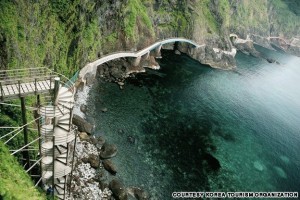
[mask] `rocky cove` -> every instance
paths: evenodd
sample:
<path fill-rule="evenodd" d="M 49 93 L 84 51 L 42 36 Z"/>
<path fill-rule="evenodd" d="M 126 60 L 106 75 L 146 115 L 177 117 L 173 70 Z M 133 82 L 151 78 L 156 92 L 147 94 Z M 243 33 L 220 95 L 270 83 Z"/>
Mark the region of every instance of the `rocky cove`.
<path fill-rule="evenodd" d="M 117 146 L 106 141 L 103 136 L 95 136 L 94 129 L 94 125 L 88 122 L 84 119 L 88 108 L 87 108 L 86 103 L 91 85 L 82 87 L 80 87 L 76 95 L 77 102 L 74 108 L 73 124 L 78 125 L 78 131 L 77 142 L 75 150 L 75 160 L 73 176 L 72 176 L 70 196 L 71 199 L 117 199 L 121 200 L 132 199 L 145 200 L 150 199 L 149 193 L 142 188 L 137 186 L 133 186 L 129 187 L 124 185 L 121 180 L 115 177 L 116 173 L 118 173 L 118 169 L 111 159 L 112 158 L 117 156 Z M 120 79 L 115 79 L 115 75 L 110 77 L 116 81 L 116 80 L 121 90 L 124 83 L 125 77 L 119 77 Z M 108 112 L 107 108 L 102 108 L 101 112 Z M 134 143 L 134 138 L 128 138 L 129 141 Z"/>
<path fill-rule="evenodd" d="M 76 85 L 78 90 L 73 122 L 80 128 L 76 150 L 76 169 L 73 174 L 71 198 L 80 199 L 102 198 L 107 199 L 168 199 L 173 191 L 189 190 L 214 191 L 285 191 L 297 191 L 300 186 L 297 178 L 299 170 L 299 125 L 299 93 L 297 86 L 300 49 L 299 0 L 186 0 L 119 0 L 91 1 L 43 0 L 39 1 L 25 0 L 16 1 L 2 0 L 0 4 L 0 70 L 7 70 L 32 67 L 44 67 L 70 78 L 77 70 L 82 72 Z M 10 107 L 1 110 L 0 117 L 4 125 L 20 124 L 20 114 Z M 172 38 L 183 38 L 191 43 L 177 42 L 164 44 L 144 54 L 137 53 L 154 44 Z M 134 57 L 116 59 L 98 66 L 98 60 L 114 52 L 121 52 Z M 14 188 L 4 184 L 0 191 L 12 196 L 14 192 L 6 192 L 7 188 Z"/>
<path fill-rule="evenodd" d="M 94 126 L 85 121 L 85 114 L 88 113 L 89 106 L 86 106 L 90 88 L 96 83 L 99 84 L 97 80 L 99 78 L 102 85 L 109 82 L 117 84 L 121 91 L 126 87 L 125 83 L 132 84 L 139 87 L 143 87 L 144 83 L 135 78 L 141 73 L 151 74 L 163 78 L 165 75 L 159 72 L 160 67 L 154 56 L 150 55 L 147 59 L 143 59 L 139 65 L 133 66 L 131 60 L 125 58 L 113 60 L 103 64 L 97 67 L 97 74 L 96 76 L 89 72 L 85 76 L 87 86 L 79 86 L 79 90 L 77 96 L 77 103 L 75 107 L 75 115 L 73 120 L 74 124 L 80 127 L 79 141 L 79 146 L 76 153 L 77 157 L 76 169 L 74 173 L 74 178 L 72 190 L 74 198 L 96 198 L 109 199 L 113 197 L 117 199 L 127 199 L 128 197 L 139 199 L 150 199 L 151 196 L 139 185 L 131 187 L 125 186 L 120 179 L 114 177 L 118 171 L 116 165 L 112 162 L 110 158 L 115 157 L 117 153 L 117 147 L 105 141 L 104 136 L 94 136 Z M 244 54 L 265 60 L 269 63 L 281 64 L 276 60 L 255 49 L 252 39 L 242 39 L 235 35 L 231 40 L 232 46 Z M 212 171 L 218 172 L 221 167 L 220 161 L 210 153 L 216 149 L 213 144 L 201 153 L 201 158 L 205 163 L 203 167 L 207 172 Z M 186 54 L 185 50 L 181 48 L 179 44 L 175 43 L 174 45 L 166 45 L 165 49 L 177 55 Z M 215 53 L 221 53 L 221 55 L 230 55 L 233 59 L 235 54 L 227 53 L 214 48 L 211 56 L 214 61 L 217 57 L 223 62 L 224 57 L 220 57 Z M 127 136 L 127 141 L 134 145 L 137 139 L 135 136 Z M 261 164 L 257 161 L 253 164 L 256 169 L 262 170 Z M 103 113 L 111 111 L 103 106 L 100 110 Z M 226 140 L 236 140 L 229 135 L 225 135 Z M 123 134 L 124 130 L 120 129 L 115 134 Z M 109 155 L 100 155 L 109 152 Z"/>

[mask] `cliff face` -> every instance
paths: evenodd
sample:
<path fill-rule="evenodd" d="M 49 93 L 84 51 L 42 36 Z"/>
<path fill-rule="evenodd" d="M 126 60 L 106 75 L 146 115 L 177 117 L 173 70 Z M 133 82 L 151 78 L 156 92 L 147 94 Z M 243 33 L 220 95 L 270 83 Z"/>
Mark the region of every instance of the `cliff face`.
<path fill-rule="evenodd" d="M 8 0 L 1 0 L 0 5 L 0 69 L 47 66 L 65 74 L 69 75 L 89 62 L 93 61 L 104 54 L 120 50 L 138 50 L 160 39 L 171 37 L 186 37 L 206 46 L 197 50 L 191 49 L 183 43 L 178 47 L 181 51 L 185 52 L 202 63 L 221 68 L 232 68 L 235 64 L 232 48 L 229 38 L 229 33 L 234 33 L 243 38 L 249 37 L 259 44 L 269 47 L 271 42 L 291 53 L 299 54 L 300 17 L 299 16 L 299 3 L 295 0 L 286 1 L 280 0 L 188 0 L 184 1 L 178 0 L 107 0 L 103 1 L 91 0 L 75 0 L 71 1 L 63 0 L 43 0 L 39 1 L 27 0 L 12 1 Z M 278 38 L 268 38 L 270 35 Z"/>

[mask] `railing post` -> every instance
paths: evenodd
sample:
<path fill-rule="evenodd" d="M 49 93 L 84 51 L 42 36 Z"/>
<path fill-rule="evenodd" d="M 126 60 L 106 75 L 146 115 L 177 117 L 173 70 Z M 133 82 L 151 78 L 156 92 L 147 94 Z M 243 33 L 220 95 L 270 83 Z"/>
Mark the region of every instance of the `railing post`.
<path fill-rule="evenodd" d="M 52 172 L 52 181 L 53 195 L 53 200 L 54 198 L 55 184 L 55 135 L 53 135 L 53 150 L 52 148 L 53 152 L 53 164 L 52 168 L 53 166 L 52 170 L 53 174 Z"/>
<path fill-rule="evenodd" d="M 65 198 L 67 185 L 66 181 L 67 183 L 67 175 L 65 175 L 64 188 L 64 200 Z M 68 167 L 68 162 L 69 148 L 69 143 L 67 143 L 67 147 L 66 158 L 66 164 Z"/>
<path fill-rule="evenodd" d="M 18 80 L 18 84 L 19 88 L 18 86 L 19 93 L 19 97 L 21 97 L 21 91 L 20 80 Z"/>
<path fill-rule="evenodd" d="M 70 182 L 68 184 L 68 189 L 69 187 L 68 191 L 70 196 L 70 189 L 73 176 L 74 161 L 75 154 L 75 150 L 77 141 L 77 127 L 74 131 L 76 132 L 75 134 L 75 138 L 73 150 L 72 160 L 71 173 L 70 178 Z"/>
<path fill-rule="evenodd" d="M 4 94 L 2 86 L 2 82 L 0 82 L 1 95 L 1 99 L 3 102 L 4 98 Z"/>
<path fill-rule="evenodd" d="M 53 101 L 55 106 L 57 105 L 57 98 L 59 89 L 60 83 L 59 84 L 60 78 L 59 77 L 55 77 L 54 80 L 55 80 L 54 91 L 54 97 Z"/>
<path fill-rule="evenodd" d="M 40 115 L 38 114 L 38 118 L 37 121 L 38 135 L 40 139 L 39 140 L 39 154 L 41 158 L 42 156 L 41 149 L 42 141 L 41 132 L 40 119 Z M 40 105 L 40 95 L 37 95 L 37 109 L 39 109 Z M 42 176 L 42 159 L 40 162 L 40 168 L 41 178 Z M 38 111 L 37 111 L 37 113 L 40 113 Z"/>
<path fill-rule="evenodd" d="M 50 90 L 51 92 L 52 84 L 52 77 L 50 73 Z"/>
<path fill-rule="evenodd" d="M 28 131 L 27 127 L 26 123 L 27 125 L 26 110 L 25 101 L 25 97 L 21 97 L 21 103 L 22 115 L 22 119 L 24 127 L 23 129 L 24 137 L 24 145 L 27 145 L 28 143 Z M 28 167 L 27 169 L 30 168 L 30 155 L 29 157 L 28 147 L 25 147 L 25 151 L 24 151 L 23 155 L 26 160 Z"/>
<path fill-rule="evenodd" d="M 37 93 L 37 79 L 35 77 L 35 96 Z"/>

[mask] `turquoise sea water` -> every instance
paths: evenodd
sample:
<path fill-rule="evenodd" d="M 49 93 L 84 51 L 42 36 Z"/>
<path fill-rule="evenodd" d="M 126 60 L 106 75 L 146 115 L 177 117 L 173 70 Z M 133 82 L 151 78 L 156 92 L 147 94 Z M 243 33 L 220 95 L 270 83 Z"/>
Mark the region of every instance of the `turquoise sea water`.
<path fill-rule="evenodd" d="M 213 69 L 200 64 L 184 55 L 175 55 L 171 52 L 163 52 L 163 59 L 160 60 L 161 70 L 138 75 L 135 79 L 128 79 L 124 90 L 120 90 L 116 84 L 102 82 L 101 80 L 91 88 L 89 102 L 90 109 L 89 117 L 96 125 L 96 134 L 105 136 L 108 141 L 117 145 L 119 150 L 117 157 L 113 159 L 117 166 L 119 172 L 116 176 L 121 179 L 126 186 L 140 186 L 149 192 L 153 199 L 172 199 L 171 194 L 175 191 L 300 191 L 300 58 L 258 47 L 260 51 L 277 60 L 282 64 L 271 64 L 263 60 L 237 53 L 237 66 L 236 70 L 226 71 Z M 205 158 L 207 154 L 212 155 L 219 160 L 221 168 L 215 171 Z M 108 112 L 100 112 L 103 107 L 108 108 Z"/>

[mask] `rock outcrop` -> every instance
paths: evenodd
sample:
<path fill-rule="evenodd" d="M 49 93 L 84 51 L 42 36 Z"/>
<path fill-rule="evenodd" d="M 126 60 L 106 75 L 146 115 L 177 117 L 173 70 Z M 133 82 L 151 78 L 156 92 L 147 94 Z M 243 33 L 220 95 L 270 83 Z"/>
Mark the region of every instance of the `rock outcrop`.
<path fill-rule="evenodd" d="M 83 132 L 87 132 L 85 133 L 91 134 L 94 128 L 94 126 L 86 121 L 86 120 L 79 116 L 75 114 L 74 113 L 72 120 L 73 124 L 77 126 L 78 127 L 78 131 Z"/>

